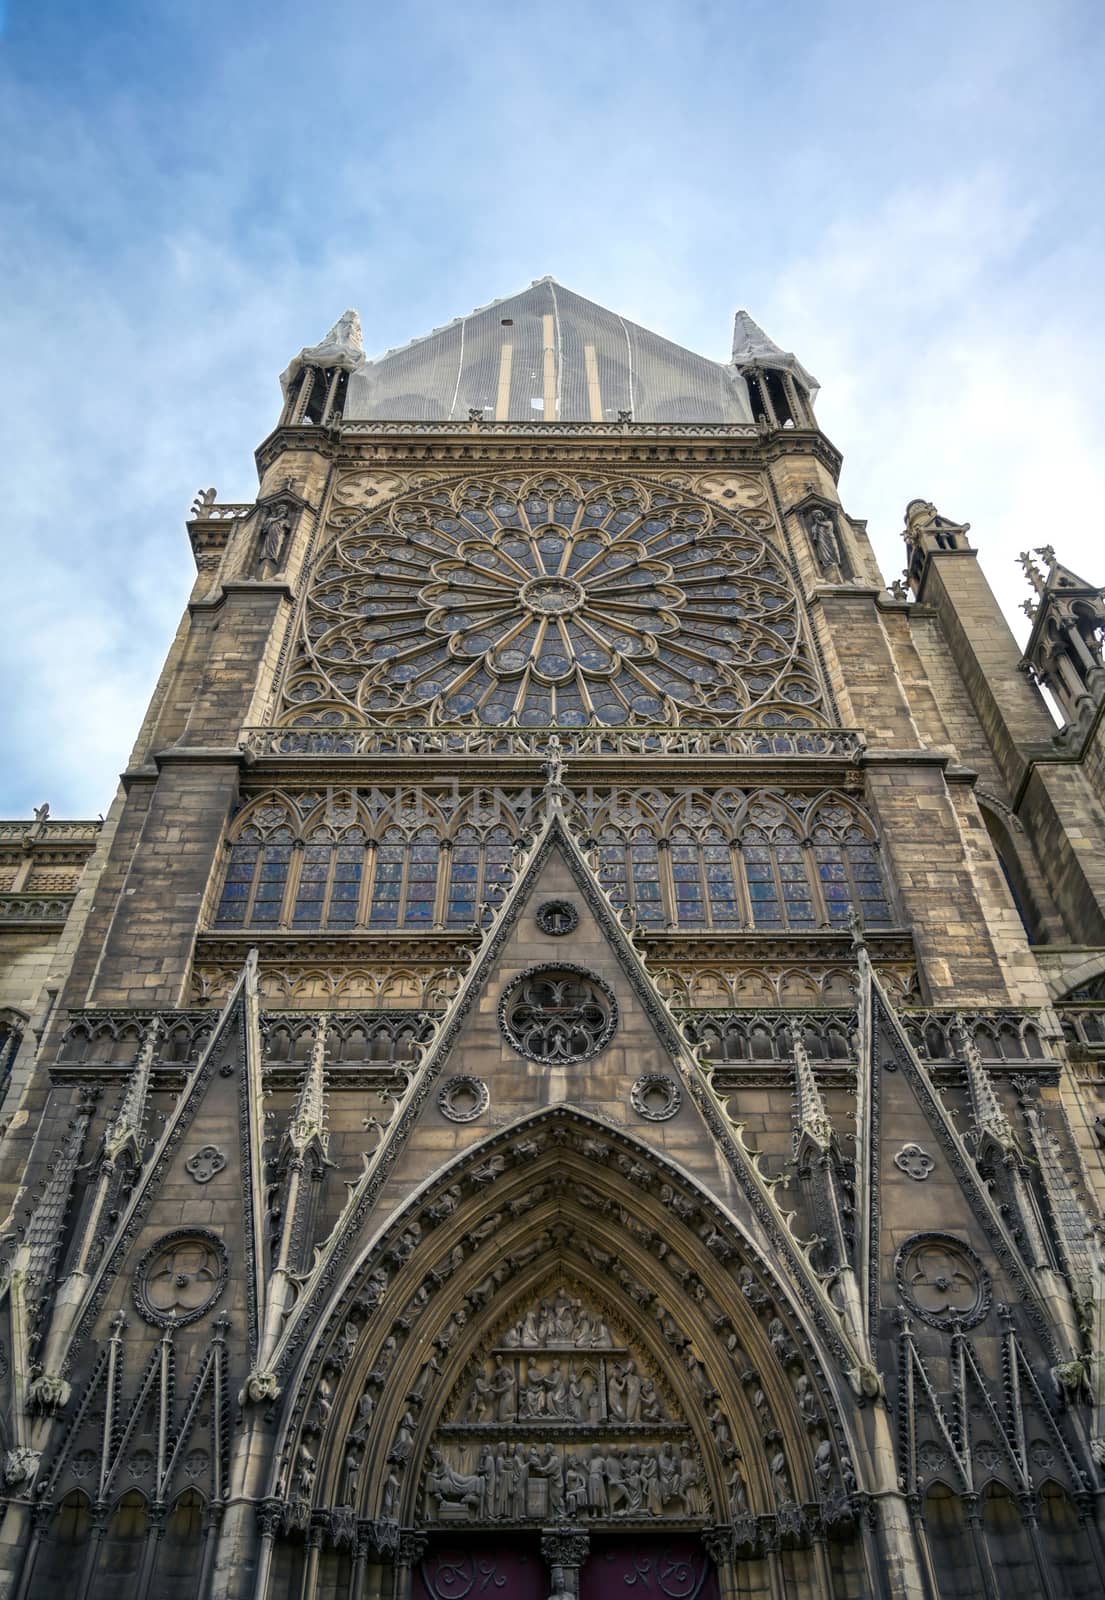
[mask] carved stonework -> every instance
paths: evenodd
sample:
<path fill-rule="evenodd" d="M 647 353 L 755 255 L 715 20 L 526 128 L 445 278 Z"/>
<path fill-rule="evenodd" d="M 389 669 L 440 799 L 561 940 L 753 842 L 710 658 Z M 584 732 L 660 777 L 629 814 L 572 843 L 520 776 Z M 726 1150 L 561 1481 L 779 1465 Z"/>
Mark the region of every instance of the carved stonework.
<path fill-rule="evenodd" d="M 947 1234 L 931 1232 L 913 1235 L 900 1247 L 895 1262 L 896 1281 L 902 1298 L 911 1311 L 934 1327 L 967 1329 L 981 1322 L 990 1308 L 992 1291 L 991 1277 L 976 1254 L 966 1242 Z"/>
<path fill-rule="evenodd" d="M 574 931 L 579 925 L 579 912 L 577 907 L 569 901 L 561 900 L 544 901 L 537 909 L 535 920 L 541 931 L 554 936 L 564 936 Z"/>
<path fill-rule="evenodd" d="M 895 1165 L 908 1176 L 917 1181 L 923 1181 L 929 1177 L 935 1166 L 935 1159 L 917 1143 L 907 1143 L 894 1156 Z"/>
<path fill-rule="evenodd" d="M 604 980 L 580 966 L 565 964 L 532 968 L 513 979 L 504 991 L 498 1007 L 499 1027 L 510 1046 L 528 1059 L 549 1064 L 563 1064 L 587 1060 L 600 1052 L 612 1040 L 618 1024 L 618 1006 L 613 992 Z"/>
<path fill-rule="evenodd" d="M 204 1229 L 179 1229 L 163 1236 L 152 1244 L 139 1263 L 133 1286 L 133 1297 L 136 1308 L 145 1321 L 161 1327 L 182 1327 L 197 1320 L 209 1311 L 225 1289 L 229 1268 L 226 1249 L 218 1235 Z"/>
<path fill-rule="evenodd" d="M 467 1374 L 432 1443 L 424 1480 L 424 1512 L 430 1524 L 524 1524 L 579 1517 L 599 1522 L 644 1519 L 698 1520 L 711 1511 L 698 1444 L 662 1389 L 659 1375 L 593 1301 L 568 1283 L 560 1282 L 526 1305 L 499 1329 L 494 1345 Z"/>
<path fill-rule="evenodd" d="M 490 1101 L 488 1085 L 481 1079 L 464 1073 L 447 1079 L 438 1091 L 438 1107 L 448 1120 L 458 1123 L 466 1123 L 477 1119 L 487 1111 Z"/>
<path fill-rule="evenodd" d="M 666 1121 L 677 1113 L 682 1103 L 682 1093 L 676 1081 L 668 1075 L 659 1073 L 651 1073 L 640 1076 L 633 1084 L 630 1095 L 631 1105 L 638 1115 L 646 1120 L 655 1122 Z"/>
<path fill-rule="evenodd" d="M 185 1162 L 185 1168 L 193 1179 L 199 1184 L 206 1184 L 227 1166 L 227 1157 L 217 1146 L 208 1144 L 202 1147 Z"/>

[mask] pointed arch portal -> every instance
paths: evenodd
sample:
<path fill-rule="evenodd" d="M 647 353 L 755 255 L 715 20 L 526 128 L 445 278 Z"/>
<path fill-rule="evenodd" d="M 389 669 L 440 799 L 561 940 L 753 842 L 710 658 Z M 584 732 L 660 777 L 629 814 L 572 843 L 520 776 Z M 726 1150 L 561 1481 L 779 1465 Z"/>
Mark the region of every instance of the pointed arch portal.
<path fill-rule="evenodd" d="M 520 1564 L 509 1582 L 525 1593 L 525 1565 L 557 1529 L 574 1536 L 574 1574 L 587 1563 L 587 1593 L 635 1550 L 668 1600 L 691 1600 L 735 1559 L 776 1560 L 788 1544 L 811 1566 L 809 1594 L 832 1594 L 824 1536 L 852 1536 L 850 1444 L 816 1342 L 775 1273 L 730 1218 L 682 1171 L 622 1132 L 569 1105 L 523 1119 L 468 1151 L 409 1200 L 338 1289 L 287 1387 L 293 1397 L 271 1487 L 277 1573 L 288 1573 L 344 1541 L 368 1559 L 407 1560 L 416 1590 L 442 1600 L 493 1551 Z"/>

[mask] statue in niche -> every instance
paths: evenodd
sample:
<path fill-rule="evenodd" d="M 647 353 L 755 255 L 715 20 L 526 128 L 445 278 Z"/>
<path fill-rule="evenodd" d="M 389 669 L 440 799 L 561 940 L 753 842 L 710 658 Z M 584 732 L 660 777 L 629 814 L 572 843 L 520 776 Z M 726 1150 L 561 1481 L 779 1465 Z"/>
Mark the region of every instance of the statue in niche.
<path fill-rule="evenodd" d="M 799 1413 L 807 1428 L 814 1428 L 821 1423 L 821 1415 L 812 1381 L 807 1374 L 801 1374 L 795 1382 L 795 1390 Z"/>
<path fill-rule="evenodd" d="M 741 1516 L 747 1511 L 747 1491 L 738 1461 L 734 1460 L 729 1475 L 727 1484 L 731 1513 L 734 1518 Z"/>
<path fill-rule="evenodd" d="M 823 1490 L 828 1489 L 832 1477 L 833 1467 L 832 1447 L 830 1441 L 826 1439 L 819 1444 L 814 1456 L 814 1471 Z"/>
<path fill-rule="evenodd" d="M 359 1399 L 355 1426 L 349 1436 L 351 1441 L 363 1442 L 367 1437 L 371 1424 L 375 1408 L 376 1398 L 370 1387 L 366 1387 Z"/>
<path fill-rule="evenodd" d="M 807 526 L 812 546 L 819 565 L 823 573 L 842 572 L 843 562 L 840 544 L 833 518 L 824 507 L 818 506 L 808 515 Z"/>
<path fill-rule="evenodd" d="M 501 1357 L 497 1357 L 495 1367 L 490 1380 L 490 1388 L 495 1400 L 496 1419 L 500 1422 L 514 1422 L 517 1412 L 516 1383 L 513 1371 L 505 1365 Z"/>
<path fill-rule="evenodd" d="M 397 1469 L 393 1464 L 389 1470 L 383 1486 L 381 1501 L 381 1517 L 385 1520 L 396 1520 L 401 1486 L 401 1480 Z"/>
<path fill-rule="evenodd" d="M 413 1441 L 416 1424 L 412 1413 L 408 1410 L 402 1418 L 398 1427 L 388 1459 L 393 1462 L 404 1464 L 409 1460 L 413 1450 Z"/>
<path fill-rule="evenodd" d="M 276 570 L 280 566 L 287 541 L 292 530 L 292 507 L 284 502 L 277 502 L 265 512 L 259 527 L 258 540 L 258 563 L 261 570 L 268 566 Z"/>
<path fill-rule="evenodd" d="M 298 1447 L 296 1460 L 295 1489 L 298 1498 L 309 1502 L 312 1497 L 317 1465 L 316 1459 L 305 1441 L 301 1440 Z"/>
<path fill-rule="evenodd" d="M 351 1319 L 347 1319 L 335 1352 L 335 1358 L 340 1366 L 346 1365 L 354 1355 L 360 1334 L 360 1325 Z"/>
<path fill-rule="evenodd" d="M 363 1460 L 363 1447 L 351 1434 L 344 1458 L 343 1505 L 355 1505 L 356 1495 L 361 1465 Z"/>

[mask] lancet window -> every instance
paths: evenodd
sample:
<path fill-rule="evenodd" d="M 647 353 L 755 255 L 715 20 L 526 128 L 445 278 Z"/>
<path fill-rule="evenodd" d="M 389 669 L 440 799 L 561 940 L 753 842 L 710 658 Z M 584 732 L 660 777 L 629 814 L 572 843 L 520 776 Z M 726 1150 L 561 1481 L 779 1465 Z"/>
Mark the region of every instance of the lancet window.
<path fill-rule="evenodd" d="M 216 927 L 331 931 L 460 928 L 487 923 L 511 883 L 513 853 L 532 839 L 543 818 L 543 793 L 531 790 L 490 797 L 477 792 L 399 793 L 326 801 L 318 794 L 263 798 L 244 811 L 232 841 L 214 920 Z M 568 817 L 614 904 L 643 928 L 695 930 L 782 930 L 801 932 L 847 925 L 853 910 L 867 927 L 889 927 L 893 919 L 873 827 L 858 803 L 844 795 L 733 791 L 661 793 L 652 791 L 582 792 L 573 802 Z"/>

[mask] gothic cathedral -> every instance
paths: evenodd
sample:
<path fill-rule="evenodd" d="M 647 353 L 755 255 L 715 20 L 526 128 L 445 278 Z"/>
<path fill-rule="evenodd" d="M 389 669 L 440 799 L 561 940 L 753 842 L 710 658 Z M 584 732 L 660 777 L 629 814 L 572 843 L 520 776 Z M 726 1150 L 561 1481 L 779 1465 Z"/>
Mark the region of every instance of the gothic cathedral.
<path fill-rule="evenodd" d="M 247 505 L 199 494 L 187 522 L 198 578 L 106 822 L 0 823 L 3 1270 L 0 1279 L 0 1600 L 279 1600 L 998 1600 L 1084 1600 L 1105 1591 L 1105 1080 L 1105 601 L 1046 545 L 1025 555 L 1033 632 L 1022 653 L 980 571 L 967 528 L 918 498 L 905 509 L 905 577 L 886 588 L 864 529 L 837 497 L 840 457 L 814 418 L 815 379 L 740 311 L 729 363 L 702 359 L 547 279 L 370 362 L 353 312 L 287 367 L 279 424 L 258 449 L 259 495 Z"/>

